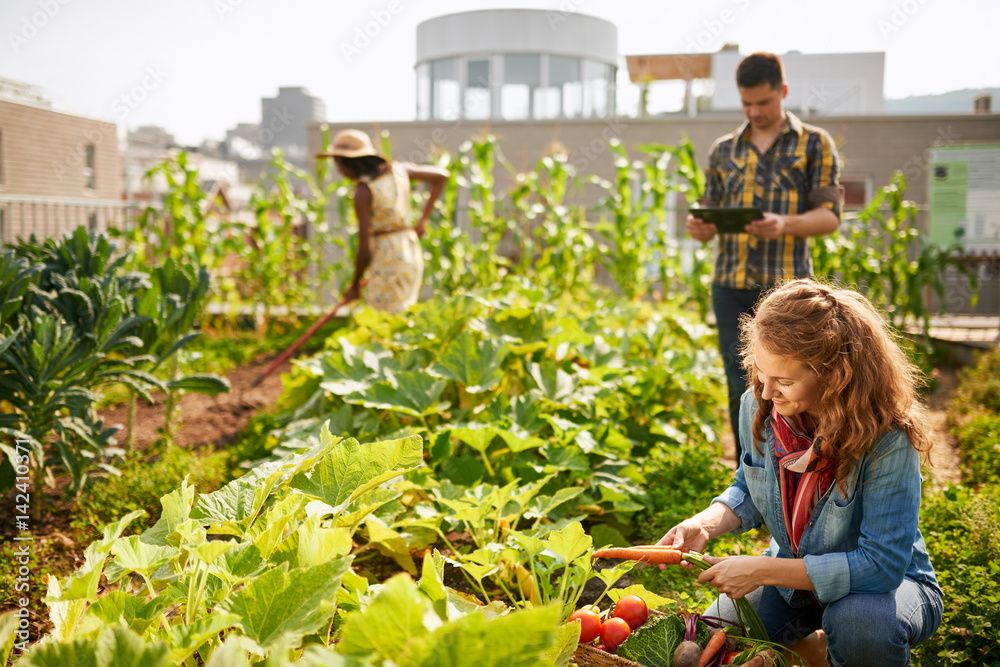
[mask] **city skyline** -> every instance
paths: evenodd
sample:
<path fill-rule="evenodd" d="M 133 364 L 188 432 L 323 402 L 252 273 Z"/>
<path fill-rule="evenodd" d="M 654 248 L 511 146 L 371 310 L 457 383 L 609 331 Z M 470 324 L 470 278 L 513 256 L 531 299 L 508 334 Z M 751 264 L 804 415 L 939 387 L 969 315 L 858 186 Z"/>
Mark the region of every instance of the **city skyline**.
<path fill-rule="evenodd" d="M 303 87 L 325 103 L 330 122 L 406 121 L 415 118 L 415 27 L 422 21 L 448 13 L 487 8 L 527 8 L 544 10 L 554 30 L 567 11 L 608 19 L 618 27 L 618 111 L 627 116 L 637 112 L 639 88 L 629 83 L 623 57 L 630 54 L 716 52 L 726 43 L 738 43 L 741 53 L 756 51 L 819 53 L 884 52 L 886 56 L 884 96 L 889 99 L 1000 85 L 1000 56 L 992 49 L 989 31 L 1000 19 L 1000 3 L 970 0 L 944 5 L 923 0 L 849 0 L 836 6 L 775 0 L 715 0 L 693 9 L 679 2 L 568 0 L 533 2 L 434 0 L 385 0 L 342 5 L 316 0 L 298 0 L 281 4 L 260 0 L 183 0 L 153 7 L 117 0 L 97 0 L 87 4 L 64 0 L 9 0 L 0 11 L 0 24 L 5 43 L 0 48 L 0 77 L 39 87 L 57 109 L 118 123 L 120 133 L 144 125 L 161 125 L 186 146 L 221 138 L 238 123 L 261 121 L 261 98 L 273 96 L 280 87 Z M 652 104 L 665 110 L 680 103 L 680 84 L 655 85 Z"/>

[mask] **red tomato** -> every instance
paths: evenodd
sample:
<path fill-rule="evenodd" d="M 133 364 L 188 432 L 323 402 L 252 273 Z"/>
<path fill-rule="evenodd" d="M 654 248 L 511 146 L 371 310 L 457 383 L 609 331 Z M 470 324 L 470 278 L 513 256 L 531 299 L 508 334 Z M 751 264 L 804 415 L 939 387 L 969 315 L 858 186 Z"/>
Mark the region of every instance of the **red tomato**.
<path fill-rule="evenodd" d="M 740 652 L 735 651 L 726 653 L 722 663 L 723 665 L 727 665 L 732 664 L 735 659 L 739 654 Z"/>
<path fill-rule="evenodd" d="M 569 621 L 579 620 L 581 625 L 580 637 L 579 641 L 585 643 L 589 643 L 596 639 L 600 633 L 602 623 L 598 614 L 591 609 L 578 609 L 569 617 Z"/>
<path fill-rule="evenodd" d="M 622 597 L 615 605 L 613 612 L 613 616 L 625 620 L 629 627 L 633 630 L 643 625 L 648 618 L 649 614 L 647 606 L 643 599 L 639 596 L 630 594 Z"/>
<path fill-rule="evenodd" d="M 608 619 L 602 624 L 600 633 L 601 641 L 609 652 L 615 652 L 620 644 L 624 642 L 631 632 L 631 629 L 626 621 L 620 618 L 614 617 Z"/>

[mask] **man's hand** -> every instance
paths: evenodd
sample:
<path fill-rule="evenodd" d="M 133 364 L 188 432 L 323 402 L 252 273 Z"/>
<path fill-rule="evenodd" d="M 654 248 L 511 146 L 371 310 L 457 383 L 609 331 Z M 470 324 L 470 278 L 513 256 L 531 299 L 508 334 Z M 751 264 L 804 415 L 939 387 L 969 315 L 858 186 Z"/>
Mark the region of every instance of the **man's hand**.
<path fill-rule="evenodd" d="M 686 228 L 691 237 L 703 243 L 708 243 L 716 234 L 718 230 L 714 224 L 704 222 L 703 220 L 692 215 L 689 215 L 686 221 Z"/>
<path fill-rule="evenodd" d="M 786 234 L 785 230 L 786 220 L 784 216 L 770 212 L 764 212 L 762 219 L 751 222 L 747 227 L 747 232 L 756 235 L 767 240 L 775 240 Z"/>

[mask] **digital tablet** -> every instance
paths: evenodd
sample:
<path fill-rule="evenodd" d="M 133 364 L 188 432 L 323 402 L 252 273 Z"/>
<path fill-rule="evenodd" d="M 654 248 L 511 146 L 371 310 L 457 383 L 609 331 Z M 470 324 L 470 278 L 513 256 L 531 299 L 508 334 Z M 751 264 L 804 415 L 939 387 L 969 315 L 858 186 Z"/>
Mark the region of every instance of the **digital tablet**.
<path fill-rule="evenodd" d="M 762 210 L 755 208 L 726 208 L 704 207 L 689 207 L 690 214 L 716 226 L 720 233 L 746 233 L 745 226 L 751 222 L 763 218 Z"/>

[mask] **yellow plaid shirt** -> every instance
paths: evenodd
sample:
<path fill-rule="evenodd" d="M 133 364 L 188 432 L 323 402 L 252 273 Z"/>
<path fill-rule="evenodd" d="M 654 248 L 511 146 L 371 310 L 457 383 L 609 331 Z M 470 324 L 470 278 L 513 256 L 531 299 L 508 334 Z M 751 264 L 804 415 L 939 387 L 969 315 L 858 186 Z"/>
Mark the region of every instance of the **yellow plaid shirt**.
<path fill-rule="evenodd" d="M 710 153 L 704 204 L 710 206 L 735 207 L 752 207 L 779 214 L 800 214 L 818 207 L 829 208 L 840 218 L 840 205 L 816 196 L 822 187 L 827 194 L 831 187 L 839 187 L 839 161 L 835 145 L 827 132 L 820 128 L 806 124 L 786 111 L 786 127 L 764 154 L 749 139 L 749 122 L 745 122 L 736 131 L 717 140 Z M 768 286 L 781 279 L 809 276 L 813 270 L 808 238 L 788 235 L 771 242 L 753 235 L 720 233 L 713 282 L 721 286 L 742 289 Z"/>

